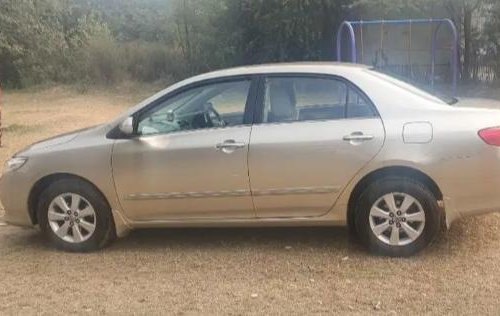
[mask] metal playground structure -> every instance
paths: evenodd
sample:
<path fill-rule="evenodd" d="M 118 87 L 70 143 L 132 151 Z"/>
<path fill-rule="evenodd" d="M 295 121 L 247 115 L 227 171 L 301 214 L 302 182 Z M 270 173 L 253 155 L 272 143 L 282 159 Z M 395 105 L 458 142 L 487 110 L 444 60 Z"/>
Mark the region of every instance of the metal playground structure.
<path fill-rule="evenodd" d="M 343 21 L 337 32 L 337 49 L 336 54 L 337 60 L 372 65 L 379 69 L 402 76 L 417 82 L 429 84 L 432 90 L 436 84 L 446 82 L 451 85 L 451 95 L 456 95 L 459 72 L 458 46 L 459 38 L 456 27 L 450 19 L 410 19 L 406 20 Z M 444 32 L 443 26 L 448 28 L 448 32 Z M 342 46 L 347 41 L 348 46 Z"/>

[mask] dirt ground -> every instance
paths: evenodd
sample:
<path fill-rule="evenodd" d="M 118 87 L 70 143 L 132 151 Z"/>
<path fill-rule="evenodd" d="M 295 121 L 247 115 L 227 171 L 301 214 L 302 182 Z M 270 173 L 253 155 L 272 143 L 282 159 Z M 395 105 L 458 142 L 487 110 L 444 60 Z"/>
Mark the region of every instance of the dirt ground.
<path fill-rule="evenodd" d="M 129 314 L 267 314 L 299 315 L 317 313 L 328 314 L 500 314 L 500 213 L 459 220 L 433 244 L 418 256 L 407 259 L 373 257 L 349 239 L 345 228 L 191 229 L 144 230 L 135 232 L 102 251 L 89 254 L 69 254 L 52 249 L 36 229 L 23 229 L 2 224 L 0 212 L 0 314 L 64 314 L 68 313 Z M 37 91 L 12 92 L 5 95 L 4 120 L 4 147 L 0 149 L 0 162 L 4 162 L 13 153 L 32 142 L 59 133 L 106 121 L 151 92 L 154 88 L 125 88 L 109 92 L 97 91 L 81 94 L 67 88 L 54 88 Z M 500 102 L 488 99 L 469 99 L 465 104 L 500 108 Z"/>

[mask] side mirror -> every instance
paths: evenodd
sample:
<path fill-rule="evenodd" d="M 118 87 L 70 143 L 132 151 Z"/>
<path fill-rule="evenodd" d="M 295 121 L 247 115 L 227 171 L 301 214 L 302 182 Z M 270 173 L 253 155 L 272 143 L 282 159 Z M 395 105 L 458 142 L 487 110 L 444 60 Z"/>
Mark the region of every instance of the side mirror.
<path fill-rule="evenodd" d="M 133 122 L 133 117 L 129 116 L 131 117 L 126 118 L 119 126 L 120 131 L 125 135 L 129 136 L 133 135 L 134 131 Z"/>

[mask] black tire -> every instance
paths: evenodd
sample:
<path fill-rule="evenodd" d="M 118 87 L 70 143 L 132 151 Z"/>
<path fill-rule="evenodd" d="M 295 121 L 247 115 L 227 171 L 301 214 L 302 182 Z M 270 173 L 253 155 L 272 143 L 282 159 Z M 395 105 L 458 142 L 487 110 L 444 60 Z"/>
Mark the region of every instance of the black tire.
<path fill-rule="evenodd" d="M 37 206 L 37 216 L 39 225 L 43 233 L 54 246 L 62 250 L 72 252 L 88 252 L 100 249 L 108 245 L 116 237 L 113 219 L 110 207 L 101 193 L 90 184 L 84 181 L 76 179 L 64 179 L 53 182 L 45 189 L 40 196 Z M 64 193 L 76 193 L 88 201 L 94 209 L 96 216 L 95 230 L 91 236 L 85 241 L 78 243 L 74 243 L 68 242 L 58 237 L 49 225 L 48 214 L 50 204 L 55 198 Z"/>
<path fill-rule="evenodd" d="M 386 177 L 371 183 L 361 194 L 355 208 L 355 225 L 356 231 L 362 243 L 372 252 L 376 254 L 394 257 L 405 257 L 414 255 L 426 247 L 437 235 L 441 226 L 441 210 L 435 197 L 429 189 L 421 183 L 413 179 L 400 177 Z M 403 193 L 410 195 L 420 203 L 425 214 L 425 225 L 420 236 L 409 244 L 401 246 L 390 245 L 380 240 L 375 234 L 370 226 L 370 210 L 376 201 L 386 194 L 394 192 Z"/>

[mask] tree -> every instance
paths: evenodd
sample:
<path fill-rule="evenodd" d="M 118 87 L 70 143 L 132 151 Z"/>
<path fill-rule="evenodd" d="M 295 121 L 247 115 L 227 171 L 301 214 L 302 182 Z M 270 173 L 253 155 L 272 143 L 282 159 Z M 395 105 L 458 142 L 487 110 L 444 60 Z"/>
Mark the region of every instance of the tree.
<path fill-rule="evenodd" d="M 479 39 L 478 34 L 474 34 L 474 29 L 478 27 L 478 25 L 473 23 L 473 19 L 474 15 L 481 11 L 490 1 L 486 0 L 446 0 L 442 3 L 455 23 L 462 32 L 463 44 L 461 51 L 462 53 L 462 80 L 469 81 L 472 77 L 472 67 L 474 55 L 473 49 L 476 43 Z"/>
<path fill-rule="evenodd" d="M 493 0 L 226 0 L 1 0 L 0 4 L 0 82 L 19 87 L 46 81 L 65 82 L 85 81 L 111 83 L 124 77 L 149 82 L 170 77 L 175 80 L 204 71 L 239 65 L 272 62 L 334 59 L 336 29 L 342 20 L 369 19 L 451 17 L 461 33 L 462 78 L 467 79 L 474 78 L 475 66 L 485 53 L 499 57 L 500 4 Z"/>
<path fill-rule="evenodd" d="M 105 28 L 91 11 L 79 11 L 67 0 L 47 0 L 43 1 L 27 0 L 2 0 L 0 4 L 0 81 L 14 87 L 19 87 L 49 81 L 61 81 L 73 76 L 72 68 L 76 59 L 75 55 L 83 46 L 91 35 Z"/>
<path fill-rule="evenodd" d="M 238 1 L 231 1 L 229 15 L 236 18 L 231 29 L 236 31 L 239 35 L 236 39 L 240 41 L 238 46 L 242 64 L 253 63 L 285 61 L 312 60 L 332 60 L 334 48 L 333 42 L 336 28 L 340 23 L 347 10 L 347 4 L 351 1 L 343 0 L 338 1 L 316 0 L 242 0 Z"/>
<path fill-rule="evenodd" d="M 487 17 L 486 24 L 484 28 L 484 32 L 481 37 L 484 43 L 483 45 L 484 47 L 483 53 L 487 63 L 493 64 L 496 78 L 498 81 L 500 78 L 500 2 L 496 2 L 488 7 L 489 14 L 485 16 Z"/>

